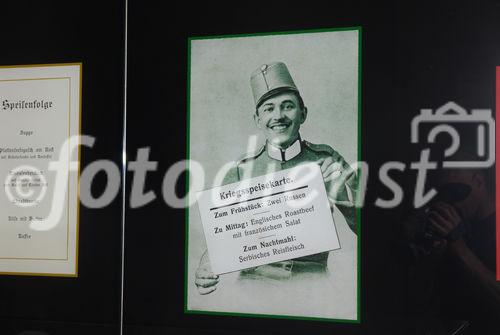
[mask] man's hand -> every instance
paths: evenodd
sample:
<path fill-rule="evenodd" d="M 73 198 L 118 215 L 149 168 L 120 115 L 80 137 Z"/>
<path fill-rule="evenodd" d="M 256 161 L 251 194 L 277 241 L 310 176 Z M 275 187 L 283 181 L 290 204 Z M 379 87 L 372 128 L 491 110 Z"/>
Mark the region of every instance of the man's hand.
<path fill-rule="evenodd" d="M 432 206 L 429 212 L 429 221 L 431 222 L 432 226 L 441 236 L 445 237 L 449 237 L 452 232 L 458 227 L 462 220 L 456 209 L 452 206 L 443 202 L 438 202 Z"/>
<path fill-rule="evenodd" d="M 328 157 L 326 158 L 322 158 L 317 161 L 321 168 L 322 173 L 325 183 L 332 181 L 341 176 L 342 172 L 342 162 L 335 161 L 332 157 Z"/>
<path fill-rule="evenodd" d="M 335 160 L 335 157 L 326 157 L 318 160 L 317 162 L 320 166 L 329 199 L 337 205 L 351 207 L 353 202 L 349 198 L 346 186 L 346 179 L 350 176 L 346 175 L 347 171 L 343 168 L 345 163 L 342 158 Z"/>
<path fill-rule="evenodd" d="M 204 263 L 200 265 L 196 271 L 195 276 L 195 283 L 200 294 L 203 295 L 209 294 L 216 290 L 216 286 L 219 281 L 219 276 L 213 273 L 209 262 Z"/>
<path fill-rule="evenodd" d="M 350 180 L 354 172 L 350 169 L 344 159 L 338 155 L 319 159 L 317 162 L 320 166 L 325 184 L 327 195 L 330 201 L 332 207 L 334 204 L 341 212 L 352 231 L 357 235 L 357 228 L 356 209 L 354 205 L 354 199 L 356 199 L 356 189 L 350 188 L 352 198 L 350 198 L 347 188 L 348 180 Z"/>

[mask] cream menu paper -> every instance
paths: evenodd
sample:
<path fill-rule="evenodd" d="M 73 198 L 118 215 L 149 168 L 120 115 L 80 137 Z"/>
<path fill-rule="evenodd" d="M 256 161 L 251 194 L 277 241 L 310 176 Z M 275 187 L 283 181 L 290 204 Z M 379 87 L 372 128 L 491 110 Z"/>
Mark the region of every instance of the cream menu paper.
<path fill-rule="evenodd" d="M 68 139 L 80 133 L 81 95 L 81 64 L 55 64 L 27 66 L 0 67 L 0 181 L 3 186 L 0 192 L 0 273 L 7 274 L 68 276 L 77 276 L 78 222 L 78 172 L 79 151 L 78 146 L 69 146 Z"/>

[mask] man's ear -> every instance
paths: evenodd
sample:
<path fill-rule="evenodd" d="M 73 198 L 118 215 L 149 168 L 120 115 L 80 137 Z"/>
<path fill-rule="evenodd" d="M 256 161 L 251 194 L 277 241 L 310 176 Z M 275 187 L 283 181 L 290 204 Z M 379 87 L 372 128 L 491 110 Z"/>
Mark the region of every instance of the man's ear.
<path fill-rule="evenodd" d="M 304 106 L 303 110 L 302 111 L 302 115 L 301 124 L 304 123 L 307 117 L 308 110 L 307 107 Z"/>
<path fill-rule="evenodd" d="M 261 120 L 256 111 L 253 115 L 254 121 L 256 125 L 259 129 L 262 129 L 261 124 Z"/>

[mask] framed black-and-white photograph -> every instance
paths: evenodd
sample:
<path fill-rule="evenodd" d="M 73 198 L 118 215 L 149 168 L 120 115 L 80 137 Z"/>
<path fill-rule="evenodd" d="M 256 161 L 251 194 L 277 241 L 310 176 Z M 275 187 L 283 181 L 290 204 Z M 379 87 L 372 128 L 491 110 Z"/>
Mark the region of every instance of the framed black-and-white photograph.
<path fill-rule="evenodd" d="M 360 114 L 361 28 L 343 28 L 266 34 L 197 37 L 189 38 L 189 88 L 188 148 L 191 171 L 203 170 L 204 184 L 192 183 L 191 196 L 198 194 L 198 201 L 192 201 L 187 216 L 186 313 L 241 315 L 351 322 L 359 322 L 359 244 L 360 220 L 357 202 L 360 191 L 360 175 L 356 163 L 360 161 Z M 292 186 L 288 190 L 284 184 L 295 182 L 286 175 L 304 165 L 316 167 L 319 183 Z M 314 189 L 319 191 L 318 203 L 291 209 L 287 201 L 309 196 Z M 203 194 L 215 189 L 222 205 L 211 204 Z M 240 200 L 242 194 L 249 196 Z"/>

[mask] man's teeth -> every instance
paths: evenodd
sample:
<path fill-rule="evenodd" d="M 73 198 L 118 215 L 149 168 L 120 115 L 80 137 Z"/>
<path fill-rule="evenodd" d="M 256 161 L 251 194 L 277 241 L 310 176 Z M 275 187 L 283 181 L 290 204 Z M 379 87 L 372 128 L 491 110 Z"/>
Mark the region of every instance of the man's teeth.
<path fill-rule="evenodd" d="M 276 125 L 271 127 L 273 130 L 282 130 L 288 127 L 285 125 Z"/>

